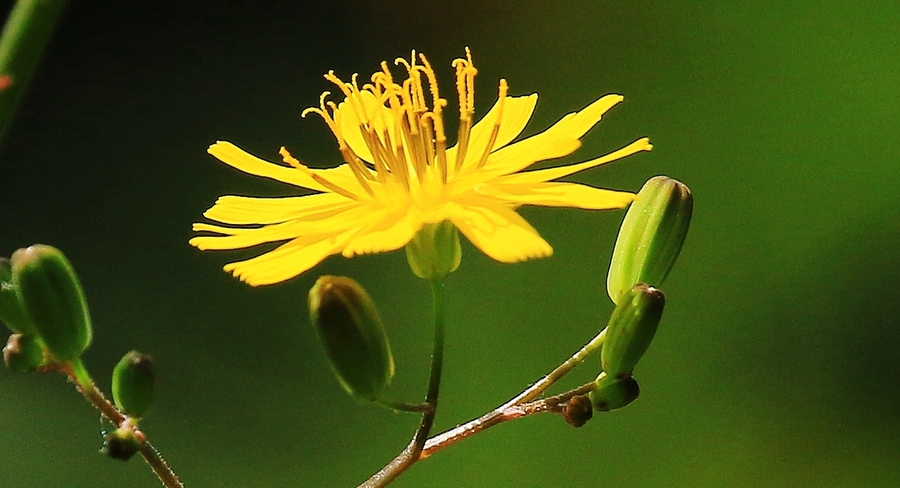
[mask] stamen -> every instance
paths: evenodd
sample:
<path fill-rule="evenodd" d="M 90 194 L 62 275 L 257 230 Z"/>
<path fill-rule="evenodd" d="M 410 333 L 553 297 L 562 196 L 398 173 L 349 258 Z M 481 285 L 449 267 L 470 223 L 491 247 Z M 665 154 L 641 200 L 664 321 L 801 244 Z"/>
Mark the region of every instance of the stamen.
<path fill-rule="evenodd" d="M 317 174 L 301 163 L 289 153 L 285 147 L 282 147 L 279 152 L 282 155 L 284 162 L 296 168 L 309 176 L 318 183 L 332 191 L 353 200 L 359 200 L 359 197 L 351 192 L 329 181 L 325 178 Z"/>
<path fill-rule="evenodd" d="M 299 169 L 303 168 L 304 166 L 298 159 L 294 158 L 283 145 L 279 151 L 279 154 L 283 157 L 283 161 L 293 167 Z"/>
<path fill-rule="evenodd" d="M 333 70 L 329 70 L 329 72 L 323 76 L 328 80 L 339 87 L 346 97 L 351 97 L 351 92 L 345 83 L 339 78 L 335 75 Z"/>
<path fill-rule="evenodd" d="M 508 92 L 508 85 L 506 79 L 501 79 L 500 82 L 497 106 L 497 114 L 488 143 L 477 165 L 478 169 L 482 168 L 486 162 L 491 152 L 499 132 L 500 126 L 502 120 L 504 103 Z"/>
<path fill-rule="evenodd" d="M 474 78 L 478 70 L 474 68 L 470 50 L 466 47 L 466 59 L 459 58 L 450 63 L 456 70 L 456 85 L 459 102 L 460 125 L 458 131 L 457 152 L 457 156 L 455 164 L 455 171 L 460 171 L 466 156 L 472 124 L 472 116 L 474 113 Z"/>
<path fill-rule="evenodd" d="M 433 137 L 435 142 L 434 154 L 429 154 L 429 162 L 434 158 L 443 184 L 446 184 L 448 173 L 446 155 L 446 138 L 444 134 L 442 119 L 440 112 L 431 112 L 422 115 L 423 124 L 429 134 L 429 138 Z M 430 118 L 432 125 L 426 123 Z M 435 130 L 429 130 L 433 126 Z M 430 144 L 427 149 L 431 149 Z"/>
<path fill-rule="evenodd" d="M 374 197 L 374 194 L 366 180 L 375 181 L 369 170 L 365 165 L 346 143 L 342 135 L 340 128 L 336 123 L 332 116 L 327 112 L 326 105 L 334 113 L 337 108 L 333 102 L 324 100 L 331 93 L 327 91 L 320 96 L 320 108 L 310 107 L 301 112 L 301 117 L 305 118 L 308 113 L 314 113 L 321 116 L 335 136 L 339 145 L 339 150 L 343 156 L 345 161 L 350 167 L 360 184 L 366 191 L 369 195 Z"/>
<path fill-rule="evenodd" d="M 428 80 L 430 92 L 432 97 L 433 109 L 436 113 L 440 110 L 441 105 L 439 103 L 440 97 L 436 77 L 433 69 L 424 54 L 420 54 L 420 58 L 425 68 L 419 68 L 420 71 L 424 72 Z M 422 100 L 422 104 L 425 105 L 424 98 Z"/>

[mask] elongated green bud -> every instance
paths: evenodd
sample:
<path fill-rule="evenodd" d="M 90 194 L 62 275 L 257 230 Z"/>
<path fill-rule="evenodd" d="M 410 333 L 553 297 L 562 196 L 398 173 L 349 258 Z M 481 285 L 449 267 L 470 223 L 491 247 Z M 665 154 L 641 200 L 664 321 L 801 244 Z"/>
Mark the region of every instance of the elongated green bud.
<path fill-rule="evenodd" d="M 602 374 L 595 381 L 596 388 L 589 395 L 592 404 L 597 411 L 605 412 L 622 408 L 628 405 L 638 398 L 640 391 L 639 383 L 632 377 L 628 376 L 620 379 Z"/>
<path fill-rule="evenodd" d="M 692 194 L 689 188 L 679 181 L 663 176 L 656 176 L 646 182 L 627 212 L 620 228 L 613 253 L 607 281 L 607 291 L 613 302 L 618 304 L 621 296 L 637 283 L 647 283 L 654 286 L 661 285 L 676 261 L 688 232 L 693 206 Z"/>
<path fill-rule="evenodd" d="M 155 376 L 152 357 L 133 350 L 124 355 L 113 370 L 112 381 L 112 391 L 114 402 L 117 408 L 125 414 L 132 417 L 142 417 L 151 406 L 155 395 Z"/>
<path fill-rule="evenodd" d="M 43 363 L 43 346 L 38 338 L 32 335 L 12 334 L 9 338 L 3 350 L 3 356 L 5 364 L 11 369 L 21 372 L 28 372 L 36 370 Z"/>
<path fill-rule="evenodd" d="M 344 389 L 353 396 L 370 401 L 381 399 L 390 385 L 394 371 L 394 363 L 385 329 L 375 305 L 365 290 L 355 281 L 347 277 L 321 276 L 309 292 L 309 305 L 311 321 L 317 332 L 331 366 Z"/>
<path fill-rule="evenodd" d="M 461 261 L 461 247 L 457 228 L 450 222 L 446 220 L 436 224 L 425 224 L 405 247 L 406 254 L 410 268 L 417 277 L 429 280 L 440 279 L 457 269 Z"/>
<path fill-rule="evenodd" d="M 26 315 L 23 309 L 15 287 L 12 281 L 12 271 L 11 264 L 7 258 L 0 258 L 0 320 L 13 332 L 30 335 L 35 335 L 36 331 L 33 325 Z"/>
<path fill-rule="evenodd" d="M 642 283 L 635 286 L 624 295 L 610 317 L 604 342 L 601 351 L 601 364 L 604 372 L 614 378 L 623 378 L 631 375 L 632 371 L 651 343 L 661 318 L 665 302 L 664 294 L 657 289 Z"/>
<path fill-rule="evenodd" d="M 54 247 L 39 244 L 15 251 L 11 259 L 13 284 L 17 289 L 23 309 L 48 349 L 57 360 L 68 361 L 79 358 L 91 343 L 92 329 L 85 298 L 79 281 L 71 265 L 63 253 Z"/>

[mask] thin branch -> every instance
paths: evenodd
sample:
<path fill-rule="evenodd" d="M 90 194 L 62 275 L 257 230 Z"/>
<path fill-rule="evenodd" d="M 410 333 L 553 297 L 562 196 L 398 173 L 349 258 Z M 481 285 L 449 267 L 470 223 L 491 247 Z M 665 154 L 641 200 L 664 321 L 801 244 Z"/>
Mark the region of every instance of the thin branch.
<path fill-rule="evenodd" d="M 603 345 L 606 335 L 606 327 L 568 359 L 552 371 L 525 390 L 508 401 L 482 416 L 437 435 L 427 441 L 422 456 L 424 458 L 445 447 L 500 423 L 522 417 L 539 411 L 530 411 L 524 406 L 529 404 L 531 409 L 536 409 L 540 406 L 550 406 L 554 400 L 558 404 L 566 401 L 573 396 L 591 391 L 594 383 L 589 383 L 568 392 L 536 402 L 529 403 L 564 376 L 580 363 L 592 352 Z"/>
<path fill-rule="evenodd" d="M 76 385 L 76 389 L 105 417 L 118 427 L 122 426 L 131 419 L 120 412 L 103 394 L 96 386 L 80 359 L 69 363 L 62 364 L 59 369 Z M 140 441 L 139 449 L 144 459 L 166 488 L 180 488 L 184 486 L 160 454 L 146 439 L 146 435 L 135 427 L 135 435 Z"/>

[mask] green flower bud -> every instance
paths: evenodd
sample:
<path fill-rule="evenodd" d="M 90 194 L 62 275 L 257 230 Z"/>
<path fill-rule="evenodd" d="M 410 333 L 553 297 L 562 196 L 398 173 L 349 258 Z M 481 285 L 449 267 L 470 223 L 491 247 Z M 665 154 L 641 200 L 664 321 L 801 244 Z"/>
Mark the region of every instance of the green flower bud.
<path fill-rule="evenodd" d="M 457 228 L 450 222 L 446 220 L 436 224 L 425 224 L 405 247 L 406 254 L 410 268 L 417 277 L 429 280 L 440 279 L 457 269 L 461 261 L 461 247 Z"/>
<path fill-rule="evenodd" d="M 622 408 L 628 405 L 638 398 L 640 392 L 640 388 L 638 382 L 633 377 L 629 376 L 619 379 L 604 374 L 600 374 L 595 381 L 596 388 L 589 395 L 592 404 L 598 411 L 605 412 Z"/>
<path fill-rule="evenodd" d="M 692 194 L 689 188 L 679 181 L 663 176 L 656 176 L 646 182 L 631 205 L 624 218 L 615 244 L 607 281 L 607 291 L 613 302 L 618 304 L 621 296 L 637 283 L 647 283 L 654 286 L 661 285 L 676 261 L 688 232 L 693 206 Z"/>
<path fill-rule="evenodd" d="M 621 378 L 631 375 L 632 371 L 651 343 L 661 318 L 665 302 L 664 294 L 659 290 L 642 283 L 635 286 L 624 295 L 610 317 L 604 342 L 601 351 L 601 364 L 604 372 L 614 378 Z"/>
<path fill-rule="evenodd" d="M 15 287 L 12 282 L 12 269 L 9 260 L 5 258 L 0 258 L 0 321 L 6 324 L 9 329 L 14 332 L 30 335 L 35 335 L 36 333 L 34 326 L 28 318 L 23 309 Z"/>
<path fill-rule="evenodd" d="M 11 259 L 13 283 L 17 290 L 23 309 L 51 354 L 59 361 L 68 361 L 78 359 L 91 343 L 92 331 L 85 298 L 79 281 L 71 265 L 63 253 L 54 247 L 39 244 L 15 251 Z"/>
<path fill-rule="evenodd" d="M 14 334 L 10 336 L 6 345 L 3 349 L 3 355 L 5 364 L 11 369 L 21 372 L 28 372 L 36 370 L 43 362 L 44 349 L 39 339 L 31 335 Z"/>
<path fill-rule="evenodd" d="M 101 451 L 111 458 L 126 461 L 130 460 L 140 449 L 141 442 L 133 428 L 129 425 L 127 426 L 118 428 L 104 436 L 104 443 Z"/>
<path fill-rule="evenodd" d="M 390 385 L 394 371 L 394 363 L 385 329 L 375 305 L 365 290 L 355 281 L 347 277 L 321 276 L 309 292 L 309 306 L 311 320 L 323 345 L 327 357 L 341 385 L 350 394 L 363 400 L 374 401 L 380 399 Z"/>
<path fill-rule="evenodd" d="M 117 408 L 125 414 L 132 417 L 142 417 L 153 403 L 155 392 L 155 376 L 152 357 L 133 350 L 124 355 L 113 370 L 112 381 L 112 391 L 114 402 Z"/>
<path fill-rule="evenodd" d="M 571 398 L 566 403 L 562 413 L 567 423 L 577 428 L 581 427 L 592 418 L 593 412 L 591 407 L 592 403 L 587 396 L 579 395 Z"/>

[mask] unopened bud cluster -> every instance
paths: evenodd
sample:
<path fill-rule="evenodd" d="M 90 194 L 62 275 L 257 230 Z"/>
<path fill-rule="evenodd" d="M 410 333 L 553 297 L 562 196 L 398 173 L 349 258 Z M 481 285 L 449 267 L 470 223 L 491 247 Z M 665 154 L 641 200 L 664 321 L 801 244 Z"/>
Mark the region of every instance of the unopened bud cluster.
<path fill-rule="evenodd" d="M 11 368 L 24 371 L 36 369 L 47 360 L 62 362 L 77 360 L 88 347 L 92 339 L 92 327 L 82 287 L 70 263 L 63 253 L 54 247 L 40 244 L 16 250 L 10 260 L 0 258 L 0 319 L 14 332 L 4 349 L 4 359 Z"/>
<path fill-rule="evenodd" d="M 666 297 L 658 288 L 674 265 L 687 235 L 693 208 L 693 200 L 690 188 L 678 181 L 660 175 L 647 181 L 628 210 L 621 226 L 614 250 L 607 281 L 607 292 L 616 306 L 608 322 L 605 339 L 601 351 L 601 371 L 594 383 L 594 390 L 588 395 L 595 409 L 605 412 L 622 408 L 637 399 L 641 389 L 633 374 L 633 370 L 651 344 L 661 319 Z"/>

